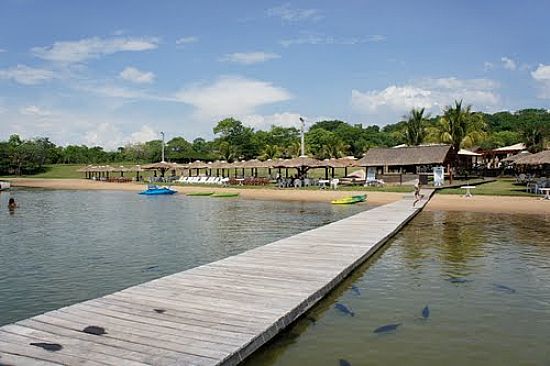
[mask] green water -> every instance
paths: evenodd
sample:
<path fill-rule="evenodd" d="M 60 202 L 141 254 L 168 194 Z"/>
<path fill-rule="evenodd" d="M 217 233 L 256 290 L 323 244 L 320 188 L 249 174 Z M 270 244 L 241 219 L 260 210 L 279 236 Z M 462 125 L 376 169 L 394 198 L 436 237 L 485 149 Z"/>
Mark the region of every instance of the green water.
<path fill-rule="evenodd" d="M 244 365 L 338 365 L 341 358 L 353 365 L 446 365 L 550 365 L 550 216 L 497 215 L 469 213 L 423 212 L 393 239 L 385 249 L 363 266 L 309 313 L 248 360 Z M 394 333 L 376 334 L 372 330 L 388 323 L 402 323 Z M 346 304 L 356 313 L 354 317 L 341 313 L 334 305 L 338 302 Z M 427 304 L 430 310 L 429 318 L 424 319 L 420 313 Z M 450 283 L 449 277 L 461 277 L 469 282 Z M 352 285 L 359 289 L 360 296 L 352 289 Z"/>
<path fill-rule="evenodd" d="M 365 205 L 338 207 L 327 204 L 250 201 L 239 199 L 217 199 L 206 197 L 186 197 L 182 195 L 147 197 L 132 192 L 38 190 L 16 190 L 0 193 L 0 325 L 15 321 L 77 302 L 101 296 L 121 289 L 226 257 L 345 217 L 369 207 Z M 6 205 L 11 196 L 20 206 L 11 215 Z"/>

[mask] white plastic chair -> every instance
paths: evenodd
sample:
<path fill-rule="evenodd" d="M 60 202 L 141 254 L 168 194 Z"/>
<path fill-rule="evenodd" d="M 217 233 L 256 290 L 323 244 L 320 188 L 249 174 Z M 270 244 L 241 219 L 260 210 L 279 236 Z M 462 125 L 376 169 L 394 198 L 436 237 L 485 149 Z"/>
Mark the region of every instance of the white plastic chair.
<path fill-rule="evenodd" d="M 333 178 L 335 179 L 331 179 L 330 184 L 330 188 L 333 189 L 337 189 L 339 183 L 339 179 L 337 178 Z"/>

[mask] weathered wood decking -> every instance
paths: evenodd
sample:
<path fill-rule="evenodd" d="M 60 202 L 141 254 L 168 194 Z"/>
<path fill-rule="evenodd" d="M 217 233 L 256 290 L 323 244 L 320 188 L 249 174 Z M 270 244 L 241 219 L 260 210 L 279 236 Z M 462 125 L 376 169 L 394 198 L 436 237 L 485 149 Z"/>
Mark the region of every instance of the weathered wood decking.
<path fill-rule="evenodd" d="M 325 226 L 312 230 L 218 261 L 120 291 L 104 297 L 80 303 L 1 327 L 0 332 L 0 365 L 143 365 L 236 365 L 295 320 L 323 297 L 354 269 L 370 256 L 417 213 L 434 191 L 423 190 L 427 198 L 412 209 L 412 197 L 367 211 Z M 55 343 L 63 346 L 59 351 L 49 351 L 30 343 Z M 87 334 L 82 330 L 91 325 L 105 328 L 106 335 Z"/>

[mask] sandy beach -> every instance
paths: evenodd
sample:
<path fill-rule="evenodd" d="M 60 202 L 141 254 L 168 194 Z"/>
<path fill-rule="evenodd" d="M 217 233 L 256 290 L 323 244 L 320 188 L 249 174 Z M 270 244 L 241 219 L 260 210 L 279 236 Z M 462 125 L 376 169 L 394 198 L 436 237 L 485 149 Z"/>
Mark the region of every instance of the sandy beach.
<path fill-rule="evenodd" d="M 448 211 L 461 211 L 493 213 L 539 214 L 550 215 L 550 202 L 533 197 L 486 196 L 476 195 L 470 198 L 464 198 L 459 195 L 440 195 L 436 194 L 431 200 L 425 209 L 429 211 L 443 210 Z M 364 191 L 299 190 L 290 189 L 246 188 L 242 189 L 236 188 L 226 188 L 207 186 L 202 187 L 196 186 L 176 186 L 175 189 L 182 193 L 204 191 L 239 192 L 241 197 L 245 199 L 272 200 L 321 202 L 329 202 L 334 199 L 356 194 L 364 194 Z M 139 191 L 145 188 L 145 184 L 129 183 L 111 183 L 80 179 L 48 179 L 26 178 L 9 179 L 14 187 L 25 187 L 55 189 L 88 190 L 112 190 Z M 386 192 L 368 192 L 368 203 L 376 205 L 380 205 L 396 201 L 403 197 L 404 193 Z"/>

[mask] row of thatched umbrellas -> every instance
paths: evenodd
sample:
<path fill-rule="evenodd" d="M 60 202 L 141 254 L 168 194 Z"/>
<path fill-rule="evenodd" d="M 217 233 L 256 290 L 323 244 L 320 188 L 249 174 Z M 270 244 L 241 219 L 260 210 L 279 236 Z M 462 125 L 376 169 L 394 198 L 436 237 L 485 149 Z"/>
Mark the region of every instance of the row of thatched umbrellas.
<path fill-rule="evenodd" d="M 222 170 L 222 176 L 225 169 L 229 170 L 234 169 L 236 176 L 237 169 L 241 169 L 244 176 L 244 169 L 251 169 L 253 175 L 257 175 L 257 169 L 266 167 L 271 175 L 271 169 L 289 169 L 293 168 L 298 169 L 299 175 L 304 175 L 310 168 L 326 168 L 328 176 L 328 168 L 332 168 L 334 173 L 334 168 L 344 168 L 347 176 L 347 168 L 352 167 L 359 167 L 360 162 L 352 157 L 333 159 L 320 160 L 304 156 L 290 159 L 279 159 L 273 160 L 269 159 L 264 161 L 259 160 L 237 161 L 230 163 L 223 161 L 205 162 L 197 161 L 187 164 L 182 164 L 166 162 L 162 162 L 128 167 L 121 166 L 117 167 L 108 165 L 98 166 L 89 165 L 77 171 L 86 173 L 88 177 L 106 175 L 110 173 L 120 172 L 121 176 L 126 172 L 137 172 L 139 178 L 139 173 L 148 170 L 160 171 L 162 176 L 167 171 L 189 170 L 190 174 L 192 170 L 196 170 L 198 176 L 200 170 L 205 169 L 212 171 L 213 169 Z"/>

